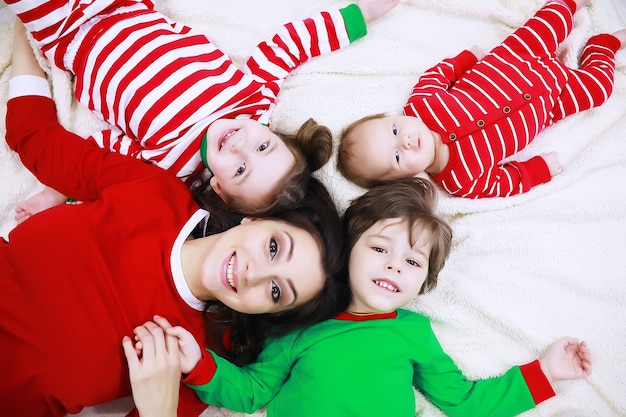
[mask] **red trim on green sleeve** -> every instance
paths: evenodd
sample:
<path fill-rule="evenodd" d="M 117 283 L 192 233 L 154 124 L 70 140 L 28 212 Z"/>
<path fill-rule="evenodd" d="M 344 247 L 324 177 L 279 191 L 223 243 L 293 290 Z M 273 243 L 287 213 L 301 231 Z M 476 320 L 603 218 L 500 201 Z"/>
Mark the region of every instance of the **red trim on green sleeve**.
<path fill-rule="evenodd" d="M 202 349 L 202 358 L 192 372 L 181 378 L 182 383 L 194 385 L 203 385 L 209 383 L 215 374 L 217 366 L 212 354 Z"/>
<path fill-rule="evenodd" d="M 541 368 L 539 361 L 537 360 L 522 366 L 521 364 L 520 369 L 536 405 L 556 395 L 550 383 Z"/>

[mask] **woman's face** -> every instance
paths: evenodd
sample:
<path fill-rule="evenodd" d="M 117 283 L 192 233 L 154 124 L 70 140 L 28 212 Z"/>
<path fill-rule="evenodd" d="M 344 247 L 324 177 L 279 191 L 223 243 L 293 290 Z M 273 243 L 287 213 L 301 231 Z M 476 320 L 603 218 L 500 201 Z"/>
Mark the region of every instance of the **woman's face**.
<path fill-rule="evenodd" d="M 242 119 L 221 119 L 214 122 L 207 131 L 207 161 L 213 173 L 210 183 L 214 191 L 225 201 L 228 195 L 230 201 L 248 201 L 247 207 L 252 204 L 263 207 L 268 198 L 295 164 L 295 157 L 282 140 L 267 127 L 254 120 Z"/>
<path fill-rule="evenodd" d="M 251 314 L 271 313 L 290 309 L 308 302 L 323 288 L 325 276 L 321 260 L 321 253 L 317 240 L 306 231 L 281 221 L 259 219 L 242 224 L 218 235 L 208 256 L 203 261 L 201 275 L 202 285 L 212 298 L 239 312 Z"/>

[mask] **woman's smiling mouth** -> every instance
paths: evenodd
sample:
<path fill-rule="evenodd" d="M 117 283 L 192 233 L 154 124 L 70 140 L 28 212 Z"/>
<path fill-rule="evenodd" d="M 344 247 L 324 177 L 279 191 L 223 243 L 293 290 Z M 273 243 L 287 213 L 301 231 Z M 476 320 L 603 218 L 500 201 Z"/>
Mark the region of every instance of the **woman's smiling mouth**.
<path fill-rule="evenodd" d="M 231 288 L 236 292 L 237 292 L 237 280 L 234 273 L 235 258 L 235 254 L 233 253 L 228 262 L 228 264 L 226 270 L 226 279 Z"/>

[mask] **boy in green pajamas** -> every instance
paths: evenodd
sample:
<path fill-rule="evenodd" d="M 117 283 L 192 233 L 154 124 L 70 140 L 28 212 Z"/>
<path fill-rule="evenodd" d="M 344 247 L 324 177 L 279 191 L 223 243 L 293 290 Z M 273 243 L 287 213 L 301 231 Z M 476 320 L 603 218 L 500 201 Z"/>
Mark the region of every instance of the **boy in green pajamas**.
<path fill-rule="evenodd" d="M 146 336 L 165 332 L 166 339 L 177 338 L 184 381 L 196 391 L 201 400 L 209 404 L 249 413 L 267 405 L 267 416 L 371 416 L 410 417 L 415 415 L 414 386 L 449 416 L 514 416 L 555 395 L 550 382 L 556 380 L 582 378 L 591 372 L 591 355 L 585 343 L 572 338 L 563 338 L 550 346 L 542 358 L 525 365 L 513 367 L 501 376 L 477 381 L 469 381 L 440 346 L 428 318 L 416 312 L 400 309 L 416 297 L 433 289 L 450 250 L 452 231 L 447 223 L 435 215 L 436 194 L 432 184 L 417 177 L 397 181 L 374 188 L 356 200 L 345 212 L 344 225 L 351 252 L 348 266 L 352 299 L 347 309 L 332 319 L 268 342 L 256 363 L 238 367 L 209 351 L 201 350 L 191 334 L 181 327 L 172 327 L 162 316 L 136 329 L 136 341 L 149 340 Z"/>

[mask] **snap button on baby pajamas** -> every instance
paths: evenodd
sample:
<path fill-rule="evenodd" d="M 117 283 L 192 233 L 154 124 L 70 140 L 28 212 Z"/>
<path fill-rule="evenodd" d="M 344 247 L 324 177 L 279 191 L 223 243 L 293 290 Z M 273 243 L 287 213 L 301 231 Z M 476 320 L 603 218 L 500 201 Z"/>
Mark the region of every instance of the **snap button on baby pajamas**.
<path fill-rule="evenodd" d="M 510 106 L 506 106 L 504 107 L 503 108 L 503 112 L 506 114 L 510 113 L 511 109 Z"/>
<path fill-rule="evenodd" d="M 477 121 L 477 126 L 479 127 L 483 127 L 485 124 L 484 120 L 481 119 Z"/>
<path fill-rule="evenodd" d="M 523 96 L 524 99 L 526 100 L 530 100 L 531 98 L 531 94 L 527 93 L 526 92 Z"/>
<path fill-rule="evenodd" d="M 457 136 L 455 133 L 451 133 L 449 136 L 449 140 L 453 141 L 456 140 Z"/>

